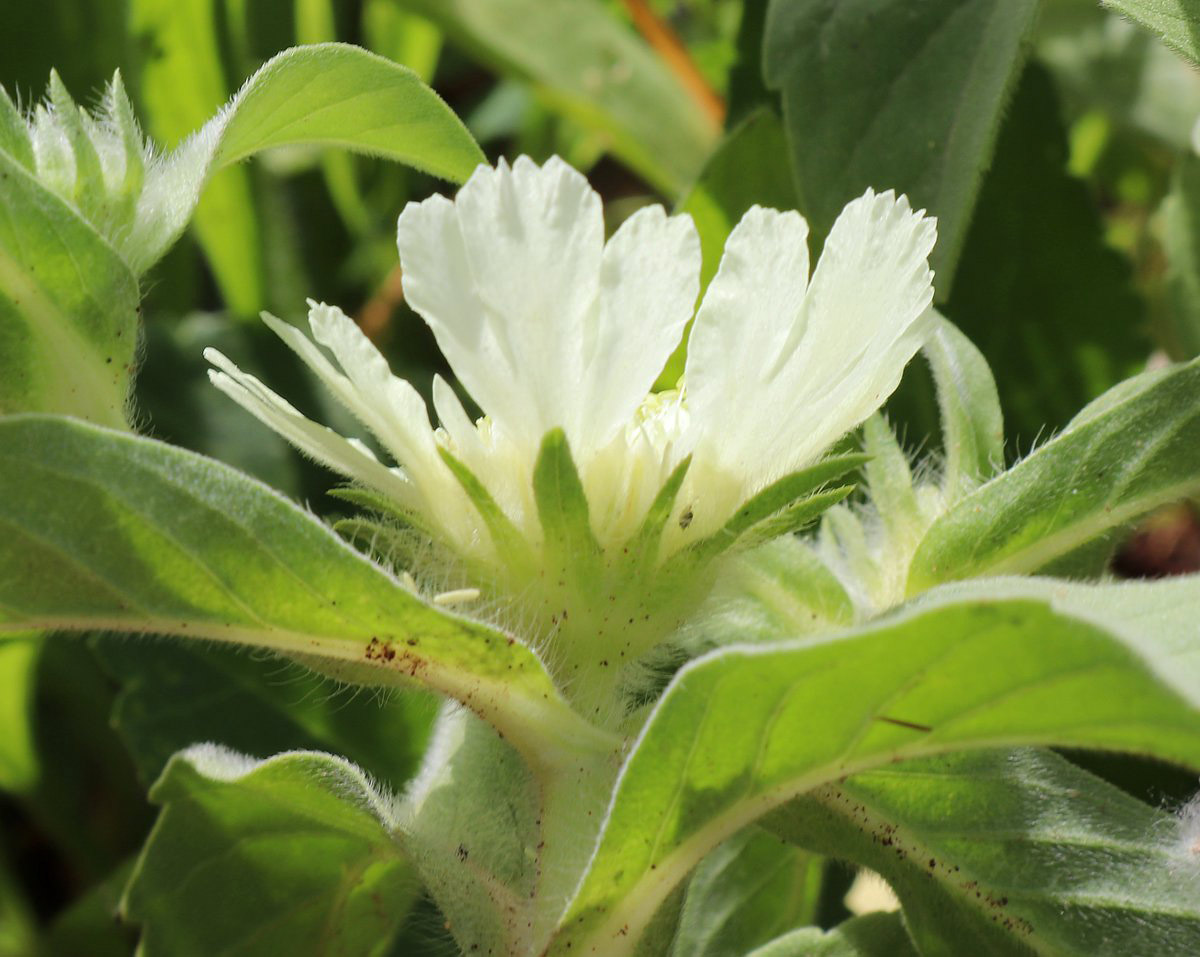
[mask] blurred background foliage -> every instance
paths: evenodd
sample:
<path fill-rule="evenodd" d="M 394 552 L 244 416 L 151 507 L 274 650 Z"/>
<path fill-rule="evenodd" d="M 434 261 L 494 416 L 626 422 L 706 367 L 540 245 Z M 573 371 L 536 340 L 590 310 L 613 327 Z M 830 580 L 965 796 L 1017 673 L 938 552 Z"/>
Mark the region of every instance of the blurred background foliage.
<path fill-rule="evenodd" d="M 908 189 L 920 205 L 922 157 L 904 137 L 941 136 L 940 100 L 913 101 L 928 114 L 891 116 L 888 105 L 867 99 L 854 148 L 880 136 L 858 167 L 838 151 L 850 94 L 870 69 L 887 71 L 886 51 L 857 50 L 842 64 L 822 59 L 810 27 L 830 3 L 726 0 L 43 0 L 5 4 L 0 15 L 0 82 L 26 107 L 40 100 L 51 66 L 81 103 L 91 102 L 119 66 L 151 137 L 168 148 L 196 129 L 271 55 L 294 44 L 335 39 L 358 44 L 415 69 L 463 118 L 490 158 L 558 154 L 585 171 L 604 198 L 610 229 L 645 202 L 660 202 L 692 213 L 702 232 L 706 281 L 715 270 L 724 236 L 749 205 L 797 206 L 813 220 L 816 243 L 841 205 L 867 185 Z M 967 197 L 943 212 L 938 285 L 941 308 L 974 339 L 995 369 L 1007 419 L 1009 457 L 1018 457 L 1107 387 L 1151 363 L 1200 355 L 1200 161 L 1191 146 L 1200 111 L 1200 74 L 1147 32 L 1088 0 L 1044 0 L 1036 14 L 984 39 L 1009 51 L 991 86 L 974 92 L 991 110 L 953 130 L 979 154 L 964 179 L 940 178 Z M 0 955 L 131 953 L 135 935 L 112 918 L 121 887 L 153 817 L 143 794 L 173 750 L 211 739 L 262 757 L 289 748 L 318 748 L 347 756 L 396 788 L 412 773 L 435 705 L 421 695 L 378 697 L 340 688 L 276 659 L 98 635 L 88 640 L 0 643 Z M 435 372 L 450 375 L 424 325 L 402 302 L 394 242 L 395 219 L 405 202 L 449 187 L 392 163 L 332 152 L 289 148 L 220 173 L 206 191 L 190 231 L 147 278 L 136 422 L 141 431 L 228 461 L 325 514 L 337 513 L 331 476 L 313 467 L 208 386 L 200 349 L 213 344 L 315 417 L 346 433 L 356 428 L 254 317 L 261 308 L 298 321 L 308 296 L 342 305 L 387 354 L 395 371 L 426 391 Z M 1149 524 L 1121 557 L 1123 573 L 1141 574 L 1194 569 L 1200 546 L 1192 511 L 1185 507 Z M 937 449 L 936 422 L 927 372 L 916 362 L 888 410 L 914 448 Z M 1101 771 L 1152 802 L 1188 787 L 1169 771 L 1120 763 Z M 436 914 L 427 906 L 394 953 L 452 952 Z M 876 37 L 893 47 L 922 31 L 962 46 L 968 41 L 906 15 Z M 841 917 L 846 871 L 828 871 L 816 914 L 828 926 Z M 660 380 L 672 386 L 682 368 L 682 350 Z M 930 18 L 956 5 L 940 1 L 923 5 Z M 822 125 L 833 106 L 843 126 Z"/>

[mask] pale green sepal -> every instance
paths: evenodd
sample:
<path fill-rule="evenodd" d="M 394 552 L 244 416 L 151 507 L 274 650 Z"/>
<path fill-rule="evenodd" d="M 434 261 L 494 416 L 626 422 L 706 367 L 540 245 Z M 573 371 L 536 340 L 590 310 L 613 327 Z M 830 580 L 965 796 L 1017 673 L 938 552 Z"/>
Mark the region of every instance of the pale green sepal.
<path fill-rule="evenodd" d="M 373 957 L 397 933 L 420 894 L 420 883 L 394 835 L 402 823 L 398 801 L 380 790 L 359 768 L 340 758 L 318 752 L 289 752 L 261 761 L 210 744 L 193 746 L 172 759 L 149 795 L 163 809 L 137 863 L 122 904 L 123 915 L 142 926 L 139 953 L 149 957 L 236 953 L 248 957 L 321 957 L 335 953 L 347 957 Z"/>
<path fill-rule="evenodd" d="M 908 575 L 907 592 L 912 595 L 939 582 L 989 575 L 1032 572 L 1160 506 L 1200 491 L 1200 360 L 1160 373 L 1150 373 L 1116 387 L 1116 395 L 1103 395 L 1064 432 L 1017 465 L 961 500 L 932 525 L 915 553 Z"/>
<path fill-rule="evenodd" d="M 124 86 L 119 69 L 114 75 L 106 92 L 105 113 L 115 125 L 123 148 L 124 168 L 118 194 L 124 200 L 134 204 L 144 185 L 146 156 L 143 136 Z"/>
<path fill-rule="evenodd" d="M 327 491 L 330 496 L 360 507 L 390 520 L 401 527 L 410 527 L 420 534 L 431 537 L 432 533 L 427 522 L 418 512 L 400 506 L 392 499 L 369 489 L 350 486 L 343 486 Z"/>
<path fill-rule="evenodd" d="M 414 541 L 414 532 L 396 524 L 376 521 L 364 518 L 347 518 L 333 522 L 333 529 L 346 540 L 357 544 L 377 560 L 394 569 L 412 570 L 427 553 L 427 548 L 422 546 L 422 542 Z"/>
<path fill-rule="evenodd" d="M 532 569 L 534 562 L 529 544 L 512 521 L 495 500 L 487 488 L 470 469 L 445 448 L 439 446 L 438 453 L 457 480 L 480 515 L 487 527 L 497 553 L 505 563 L 515 566 L 518 571 Z"/>
<path fill-rule="evenodd" d="M 544 545 L 547 563 L 554 570 L 560 570 L 580 584 L 593 583 L 600 570 L 601 548 L 591 527 L 588 502 L 563 430 L 554 428 L 543 437 L 533 472 L 533 490 L 544 538 Z"/>
<path fill-rule="evenodd" d="M 892 540 L 901 543 L 917 533 L 923 524 L 913 482 L 912 472 L 907 458 L 890 426 L 880 413 L 875 413 L 862 424 L 863 448 L 871 458 L 864 466 L 868 494 Z"/>
<path fill-rule="evenodd" d="M 829 457 L 813 466 L 790 474 L 774 482 L 742 504 L 721 529 L 677 555 L 672 564 L 688 563 L 695 565 L 710 561 L 736 544 L 753 530 L 755 534 L 746 538 L 744 544 L 748 547 L 807 524 L 818 515 L 805 508 L 803 500 L 824 486 L 866 463 L 869 456 L 857 453 Z M 822 511 L 844 498 L 848 491 L 816 497 Z M 790 513 L 795 522 L 787 518 Z"/>
<path fill-rule="evenodd" d="M 732 547 L 739 551 L 755 548 L 779 537 L 799 532 L 820 518 L 822 514 L 848 497 L 856 489 L 852 484 L 814 494 L 793 503 L 766 519 L 754 525 L 740 536 Z"/>
<path fill-rule="evenodd" d="M 923 353 L 932 370 L 936 390 L 943 436 L 944 460 L 943 491 L 947 502 L 951 504 L 995 474 L 1004 464 L 1004 436 L 1003 419 L 995 381 L 984 357 L 969 339 L 944 317 L 938 315 L 936 324 L 923 349 Z"/>
<path fill-rule="evenodd" d="M 56 124 L 65 135 L 70 145 L 75 167 L 74 186 L 70 199 L 89 221 L 95 223 L 104 221 L 104 201 L 107 191 L 100 157 L 89 133 L 86 114 L 70 96 L 57 72 L 52 69 L 49 77 L 48 94 Z"/>
<path fill-rule="evenodd" d="M 855 606 L 842 584 L 808 543 L 796 537 L 786 536 L 737 557 L 723 568 L 708 602 L 685 628 L 684 637 L 688 648 L 704 651 L 726 644 L 778 641 L 808 635 L 816 635 L 853 624 L 855 617 Z"/>
<path fill-rule="evenodd" d="M 654 499 L 639 529 L 628 541 L 625 547 L 631 564 L 628 576 L 635 581 L 648 573 L 652 573 L 657 562 L 663 532 L 674 511 L 677 497 L 693 458 L 689 455 L 674 469 Z"/>
<path fill-rule="evenodd" d="M 0 150 L 7 153 L 27 170 L 34 173 L 36 167 L 32 144 L 26 123 L 4 87 L 0 84 Z"/>
<path fill-rule="evenodd" d="M 790 474 L 774 482 L 745 502 L 725 525 L 724 532 L 735 539 L 753 526 L 795 502 L 867 463 L 870 459 L 868 454 L 851 453 L 827 458 L 812 466 Z"/>

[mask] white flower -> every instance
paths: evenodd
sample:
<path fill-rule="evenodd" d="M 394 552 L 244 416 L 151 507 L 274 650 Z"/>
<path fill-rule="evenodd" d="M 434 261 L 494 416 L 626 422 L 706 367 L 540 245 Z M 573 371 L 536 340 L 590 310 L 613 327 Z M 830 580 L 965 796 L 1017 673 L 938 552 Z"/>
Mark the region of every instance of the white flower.
<path fill-rule="evenodd" d="M 731 233 L 720 268 L 696 314 L 682 389 L 654 396 L 649 391 L 691 318 L 699 288 L 700 246 L 692 220 L 650 206 L 629 217 L 606 243 L 601 202 L 581 175 L 556 158 L 539 167 L 523 156 L 512 165 L 478 169 L 454 201 L 438 196 L 408 206 L 399 217 L 398 241 L 406 300 L 425 318 L 462 386 L 486 414 L 473 423 L 452 388 L 436 378 L 432 396 L 440 428 L 431 428 L 425 405 L 410 384 L 391 375 L 385 361 L 349 318 L 333 307 L 311 304 L 311 337 L 272 317 L 264 318 L 396 460 L 383 465 L 363 446 L 316 424 L 212 349 L 215 384 L 311 456 L 395 502 L 458 553 L 479 560 L 500 561 L 482 517 L 438 450 L 447 450 L 479 479 L 536 554 L 542 538 L 531 478 L 542 441 L 549 431 L 562 428 L 587 496 L 591 527 L 602 549 L 615 550 L 636 531 L 666 480 L 688 455 L 693 457 L 675 504 L 682 520 L 667 523 L 661 558 L 719 529 L 748 497 L 780 477 L 816 462 L 833 443 L 877 409 L 893 390 L 926 332 L 933 287 L 927 258 L 935 240 L 935 222 L 890 193 L 868 193 L 848 205 L 834 225 L 810 282 L 806 223 L 798 213 L 753 208 Z"/>

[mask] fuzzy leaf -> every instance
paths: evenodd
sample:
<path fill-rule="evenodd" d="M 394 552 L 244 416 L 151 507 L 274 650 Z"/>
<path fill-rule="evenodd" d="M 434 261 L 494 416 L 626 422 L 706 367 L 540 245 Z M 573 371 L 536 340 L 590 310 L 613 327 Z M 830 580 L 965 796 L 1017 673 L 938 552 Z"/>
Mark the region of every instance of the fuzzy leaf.
<path fill-rule="evenodd" d="M 1190 842 L 1194 821 L 1180 821 L 1135 799 L 1053 753 L 1028 749 L 1013 751 L 986 751 L 909 762 L 855 776 L 797 799 L 768 818 L 771 830 L 804 847 L 860 863 L 883 873 L 902 901 L 906 920 L 923 953 L 968 953 L 985 957 L 1078 953 L 1118 957 L 1135 954 L 1189 954 L 1200 950 L 1200 874 Z"/>
<path fill-rule="evenodd" d="M 297 144 L 330 145 L 395 160 L 455 182 L 463 182 L 485 157 L 456 116 L 412 71 L 359 48 L 330 42 L 282 51 L 258 70 L 223 110 L 167 158 L 165 167 L 143 193 L 135 235 L 122 246 L 137 270 L 144 270 L 167 249 L 187 222 L 209 174 L 268 148 Z"/>
<path fill-rule="evenodd" d="M 123 903 L 124 914 L 144 927 L 139 952 L 147 957 L 199 957 L 220 953 L 259 957 L 282 954 L 310 957 L 383 955 L 419 893 L 419 884 L 393 835 L 398 825 L 398 808 L 357 767 L 342 759 L 317 752 L 289 752 L 261 762 L 211 745 L 198 745 L 174 757 L 149 796 L 164 808 L 139 860 Z"/>
<path fill-rule="evenodd" d="M 682 668 L 649 716 L 622 770 L 596 852 L 551 950 L 554 955 L 597 949 L 622 955 L 671 890 L 711 848 L 783 801 L 825 783 L 903 758 L 1025 742 L 1125 750 L 1200 767 L 1200 667 L 1186 613 L 1200 598 L 1199 579 L 1146 585 L 1130 591 L 1119 586 L 1067 586 L 1047 580 L 1000 580 L 937 591 L 915 607 L 826 640 L 723 648 Z"/>
<path fill-rule="evenodd" d="M 120 256 L 65 201 L 42 186 L 25 167 L 0 150 L 0 413 L 31 411 L 64 413 L 115 427 L 122 426 L 136 349 L 139 294 L 135 277 Z"/>
<path fill-rule="evenodd" d="M 824 237 L 844 205 L 870 187 L 906 193 L 915 208 L 923 207 L 938 218 L 939 241 L 931 259 L 940 298 L 949 295 L 955 266 L 1008 95 L 1028 50 L 1039 4 L 1034 0 L 931 0 L 916 5 L 905 0 L 795 0 L 770 4 L 764 40 L 764 72 L 769 86 L 780 91 L 800 202 L 817 236 Z"/>
<path fill-rule="evenodd" d="M 419 684 L 463 701 L 506 733 L 519 749 L 531 744 L 540 757 L 552 760 L 563 738 L 577 746 L 597 737 L 562 701 L 540 661 L 528 648 L 494 629 L 426 603 L 342 543 L 330 530 L 262 485 L 214 461 L 156 442 L 51 417 L 19 416 L 0 421 L 0 515 L 10 545 L 0 553 L 0 631 L 44 627 L 146 632 L 201 637 L 272 649 L 359 684 Z"/>
<path fill-rule="evenodd" d="M 1200 63 L 1200 0 L 1100 0 L 1104 5 L 1116 10 L 1139 23 L 1195 63 Z"/>
<path fill-rule="evenodd" d="M 739 957 L 792 927 L 815 922 L 824 862 L 756 828 L 749 828 L 729 840 L 704 859 L 689 882 L 670 953 L 671 957 Z"/>
<path fill-rule="evenodd" d="M 912 595 L 939 582 L 995 574 L 1031 572 L 1155 508 L 1200 491 L 1200 360 L 1124 384 L 1083 412 L 1067 430 L 1009 470 L 965 498 L 932 525 L 913 558 L 907 589 Z"/>

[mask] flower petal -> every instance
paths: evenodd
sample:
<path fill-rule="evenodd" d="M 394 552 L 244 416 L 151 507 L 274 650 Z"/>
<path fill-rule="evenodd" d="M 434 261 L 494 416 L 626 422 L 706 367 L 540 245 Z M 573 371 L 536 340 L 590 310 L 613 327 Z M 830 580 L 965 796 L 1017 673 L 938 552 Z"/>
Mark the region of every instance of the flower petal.
<path fill-rule="evenodd" d="M 687 401 L 694 433 L 708 435 L 715 452 L 728 469 L 744 474 L 758 470 L 765 450 L 756 435 L 770 406 L 764 402 L 761 383 L 780 355 L 801 316 L 808 283 L 808 225 L 800 214 L 753 206 L 729 235 L 718 271 L 706 292 L 690 336 L 685 374 Z"/>
<path fill-rule="evenodd" d="M 309 323 L 316 341 L 330 350 L 345 373 L 356 399 L 349 407 L 374 433 L 416 481 L 441 469 L 425 403 L 410 383 L 393 375 L 385 359 L 356 324 L 338 308 L 310 301 Z M 326 378 L 315 366 L 314 370 Z"/>
<path fill-rule="evenodd" d="M 743 477 L 745 493 L 810 462 L 882 404 L 898 384 L 904 368 L 924 340 L 933 289 L 927 259 L 936 239 L 936 220 L 911 211 L 906 198 L 870 191 L 847 206 L 835 223 L 807 290 L 803 290 L 803 230 L 796 220 L 752 210 L 731 238 L 725 257 L 733 256 L 725 283 L 715 279 L 698 316 L 688 368 L 687 388 L 706 457 L 722 471 Z M 772 245 L 795 247 L 790 267 L 784 250 L 769 251 Z M 788 276 L 772 275 L 785 268 Z"/>
<path fill-rule="evenodd" d="M 701 258 L 699 239 L 690 216 L 668 217 L 660 205 L 642 208 L 627 219 L 606 244 L 602 264 L 599 313 L 586 333 L 590 340 L 583 343 L 586 360 L 582 390 L 595 447 L 602 446 L 626 426 L 650 390 L 679 341 L 692 312 L 699 289 Z"/>
<path fill-rule="evenodd" d="M 600 200 L 581 175 L 555 157 L 540 168 L 523 156 L 511 167 L 479 168 L 452 203 L 439 197 L 406 206 L 398 221 L 398 240 L 406 298 L 430 325 L 441 348 L 463 384 L 488 415 L 510 435 L 533 449 L 548 430 L 561 425 L 574 442 L 583 442 L 588 432 L 587 406 L 578 388 L 584 368 L 583 335 L 595 308 L 603 251 L 603 220 Z"/>
<path fill-rule="evenodd" d="M 218 368 L 208 372 L 214 385 L 265 424 L 312 458 L 329 468 L 374 489 L 406 507 L 416 508 L 419 501 L 414 488 L 404 476 L 382 465 L 363 447 L 331 430 L 310 420 L 253 376 L 243 372 L 217 350 L 209 348 L 204 351 L 205 358 Z"/>

